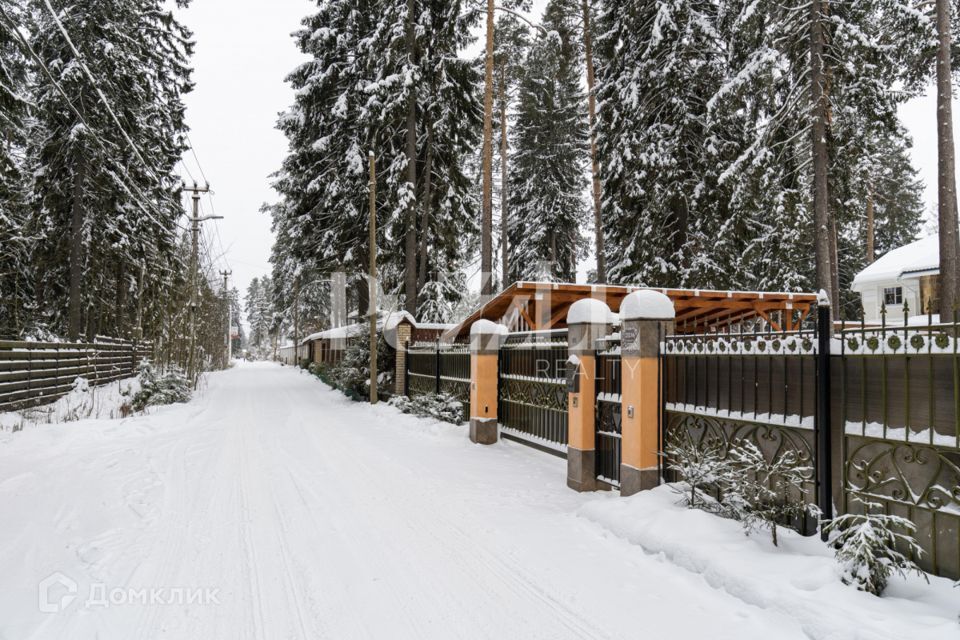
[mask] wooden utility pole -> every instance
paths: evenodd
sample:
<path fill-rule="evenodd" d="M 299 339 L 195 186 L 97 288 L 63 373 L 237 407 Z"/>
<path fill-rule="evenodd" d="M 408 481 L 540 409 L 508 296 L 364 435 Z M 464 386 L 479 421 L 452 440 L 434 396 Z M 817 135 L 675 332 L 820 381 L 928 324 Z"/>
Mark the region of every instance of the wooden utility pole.
<path fill-rule="evenodd" d="M 378 402 L 377 374 L 377 271 L 376 260 L 377 256 L 376 235 L 376 180 L 375 155 L 371 150 L 368 155 L 369 159 L 369 252 L 368 295 L 370 363 L 370 391 L 369 400 L 372 405 Z"/>
<path fill-rule="evenodd" d="M 482 155 L 482 207 L 481 230 L 481 295 L 488 295 L 492 293 L 492 135 L 493 99 L 494 18 L 495 4 L 494 0 L 487 0 L 485 72 L 484 113 Z"/>
<path fill-rule="evenodd" d="M 198 305 L 197 294 L 199 223 L 211 219 L 222 219 L 222 216 L 210 215 L 199 217 L 199 206 L 200 194 L 210 192 L 209 183 L 200 188 L 195 181 L 192 187 L 184 186 L 183 190 L 192 193 L 191 235 L 192 241 L 189 281 L 190 291 L 190 328 L 188 362 L 188 376 L 192 383 L 196 384 L 197 374 L 196 335 L 197 309 Z"/>
<path fill-rule="evenodd" d="M 219 273 L 223 278 L 223 295 L 226 308 L 226 321 L 225 336 L 226 342 L 225 347 L 226 359 L 224 368 L 229 368 L 232 357 L 232 349 L 231 328 L 232 312 L 228 292 L 228 277 L 232 275 L 232 271 L 224 270 Z"/>
<path fill-rule="evenodd" d="M 958 278 L 958 226 L 955 166 L 955 151 L 952 120 L 951 31 L 951 2 L 947 0 L 936 0 L 938 43 L 936 68 L 937 86 L 938 172 L 939 281 L 940 305 L 939 311 L 942 322 L 952 321 L 960 298 Z"/>
<path fill-rule="evenodd" d="M 588 107 L 592 180 L 592 193 L 594 208 L 595 238 L 596 268 L 596 283 L 606 283 L 606 267 L 605 262 L 603 229 L 601 213 L 601 187 L 597 149 L 596 121 L 595 75 L 592 48 L 591 17 L 590 0 L 582 0 L 583 20 L 583 38 L 585 54 L 587 87 L 588 91 Z"/>

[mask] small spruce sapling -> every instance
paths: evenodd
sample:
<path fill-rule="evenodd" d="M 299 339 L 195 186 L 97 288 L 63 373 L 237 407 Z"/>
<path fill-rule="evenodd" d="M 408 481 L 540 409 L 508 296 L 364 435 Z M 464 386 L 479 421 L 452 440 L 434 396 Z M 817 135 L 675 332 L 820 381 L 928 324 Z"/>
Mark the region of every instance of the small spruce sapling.
<path fill-rule="evenodd" d="M 706 439 L 700 443 L 684 438 L 672 442 L 665 447 L 665 451 L 661 454 L 667 462 L 667 468 L 678 473 L 688 485 L 688 495 L 686 489 L 679 490 L 684 494 L 684 502 L 688 507 L 705 509 L 709 503 L 705 498 L 709 495 L 707 490 L 712 487 L 723 488 L 730 482 L 734 469 L 729 460 L 725 459 L 720 444 Z"/>
<path fill-rule="evenodd" d="M 898 546 L 907 550 L 911 556 L 919 557 L 923 552 L 913 536 L 917 529 L 916 525 L 907 518 L 875 512 L 881 505 L 855 494 L 854 499 L 864 505 L 864 514 L 844 514 L 829 521 L 823 529 L 831 535 L 830 545 L 835 549 L 835 556 L 841 568 L 841 578 L 844 584 L 855 585 L 857 589 L 879 596 L 884 590 L 891 575 L 895 573 L 905 577 L 907 573 L 914 572 L 926 579 L 926 574 L 906 555 L 897 550 Z"/>
<path fill-rule="evenodd" d="M 738 441 L 731 448 L 728 456 L 737 469 L 736 479 L 726 485 L 723 506 L 729 516 L 741 521 L 747 534 L 759 529 L 766 528 L 770 529 L 773 545 L 778 546 L 777 525 L 807 515 L 817 515 L 819 511 L 815 505 L 805 503 L 802 499 L 804 485 L 811 471 L 810 467 L 800 465 L 797 453 L 789 450 L 769 462 L 756 445 L 748 441 Z"/>

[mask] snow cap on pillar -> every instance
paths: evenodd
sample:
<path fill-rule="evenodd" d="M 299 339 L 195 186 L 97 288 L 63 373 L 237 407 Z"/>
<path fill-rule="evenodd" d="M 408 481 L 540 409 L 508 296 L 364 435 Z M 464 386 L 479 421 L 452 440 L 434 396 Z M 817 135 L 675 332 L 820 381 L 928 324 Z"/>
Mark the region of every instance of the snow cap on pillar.
<path fill-rule="evenodd" d="M 494 352 L 499 349 L 502 337 L 508 332 L 506 327 L 485 319 L 480 319 L 472 324 L 470 330 L 470 337 L 471 351 L 475 353 L 483 353 Z"/>
<path fill-rule="evenodd" d="M 641 320 L 671 320 L 675 318 L 674 304 L 670 298 L 661 292 L 650 290 L 638 290 L 629 294 L 623 299 L 620 309 L 620 316 L 622 321 Z"/>
<path fill-rule="evenodd" d="M 600 300 L 592 298 L 586 298 L 575 301 L 570 307 L 567 314 L 567 322 L 568 326 L 578 324 L 612 324 L 613 320 L 612 312 L 606 303 Z"/>
<path fill-rule="evenodd" d="M 598 340 L 606 336 L 613 321 L 613 315 L 607 304 L 600 300 L 591 298 L 586 298 L 575 301 L 570 307 L 567 314 L 568 336 L 568 350 L 571 355 L 588 355 L 596 350 Z"/>

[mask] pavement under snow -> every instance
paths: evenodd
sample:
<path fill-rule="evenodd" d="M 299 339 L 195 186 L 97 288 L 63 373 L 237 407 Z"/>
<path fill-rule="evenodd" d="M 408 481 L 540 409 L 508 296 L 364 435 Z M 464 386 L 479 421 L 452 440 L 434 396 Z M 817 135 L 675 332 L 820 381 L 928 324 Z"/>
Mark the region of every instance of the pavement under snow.
<path fill-rule="evenodd" d="M 900 582 L 881 600 L 840 585 L 818 542 L 787 535 L 784 548 L 774 549 L 765 539 L 745 538 L 730 521 L 677 508 L 668 488 L 625 500 L 609 494 L 579 495 L 565 488 L 565 461 L 508 441 L 487 447 L 469 444 L 464 428 L 413 418 L 388 407 L 352 403 L 307 374 L 269 364 L 245 364 L 210 377 L 209 386 L 193 402 L 122 420 L 89 420 L 0 434 L 0 640 L 92 638 L 276 639 L 351 638 L 777 638 L 959 638 L 960 593 L 945 580 Z"/>

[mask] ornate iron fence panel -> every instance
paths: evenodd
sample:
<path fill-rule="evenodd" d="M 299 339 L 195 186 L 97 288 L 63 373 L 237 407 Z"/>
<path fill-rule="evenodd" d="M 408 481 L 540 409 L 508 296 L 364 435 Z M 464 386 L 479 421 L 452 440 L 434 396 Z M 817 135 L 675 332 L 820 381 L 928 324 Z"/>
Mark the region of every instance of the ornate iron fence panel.
<path fill-rule="evenodd" d="M 788 453 L 796 457 L 798 466 L 808 468 L 808 480 L 794 500 L 816 503 L 814 471 L 816 462 L 814 428 L 816 409 L 816 336 L 811 332 L 745 333 L 667 336 L 661 345 L 661 356 L 664 409 L 661 431 L 662 448 L 679 441 L 714 445 L 725 458 L 734 442 L 749 442 L 755 445 L 768 460 L 774 460 Z M 817 523 L 813 517 L 786 523 L 806 535 L 815 531 Z M 662 470 L 664 477 L 673 481 L 681 479 Z"/>
<path fill-rule="evenodd" d="M 552 331 L 540 333 L 528 332 L 510 335 L 500 349 L 499 364 L 498 416 L 502 431 L 505 435 L 560 451 L 566 451 L 568 436 L 568 414 L 565 372 L 568 355 L 565 332 Z"/>
<path fill-rule="evenodd" d="M 840 414 L 835 416 L 835 429 L 842 434 L 842 509 L 856 514 L 871 509 L 908 518 L 918 527 L 915 536 L 923 552 L 915 561 L 927 571 L 955 579 L 960 578 L 960 348 L 958 323 L 935 323 L 932 316 L 906 319 L 895 326 L 888 326 L 884 312 L 880 326 L 842 324 L 832 343 L 834 381 L 833 398 L 839 398 Z"/>
<path fill-rule="evenodd" d="M 737 441 L 751 441 L 770 459 L 792 450 L 804 466 L 817 467 L 814 427 L 819 385 L 832 408 L 829 429 L 831 459 L 822 461 L 834 471 L 831 492 L 840 512 L 861 513 L 869 509 L 909 518 L 918 527 L 915 537 L 924 553 L 914 559 L 925 571 L 960 579 L 960 323 L 935 323 L 930 315 L 925 322 L 906 317 L 894 326 L 884 319 L 878 326 L 839 324 L 830 339 L 829 388 L 817 384 L 816 336 L 808 332 L 789 334 L 716 334 L 666 337 L 661 346 L 664 411 L 661 436 L 665 442 L 678 438 L 714 443 L 724 454 Z M 798 500 L 814 502 L 814 479 L 812 475 Z M 816 523 L 809 519 L 792 525 L 802 532 L 813 532 Z"/>
<path fill-rule="evenodd" d="M 621 419 L 621 360 L 619 343 L 608 341 L 604 350 L 599 352 L 596 357 L 596 407 L 595 411 L 596 437 L 595 443 L 596 455 L 596 473 L 598 479 L 614 486 L 619 486 L 620 476 L 622 432 Z"/>

